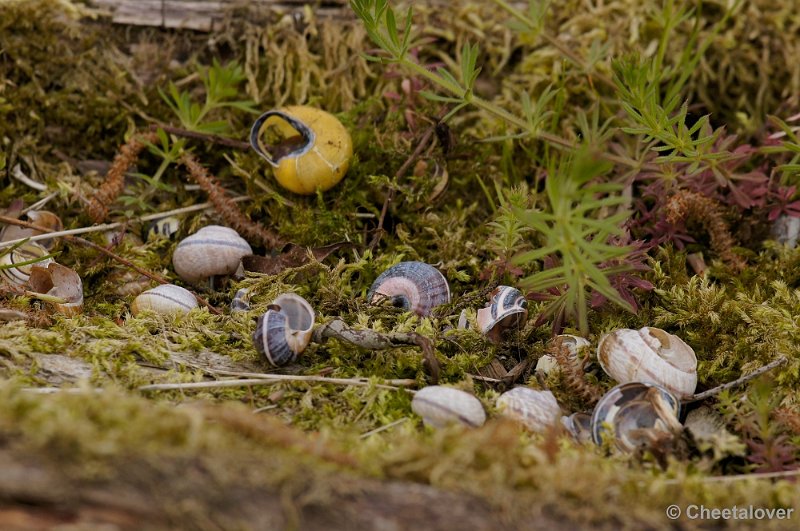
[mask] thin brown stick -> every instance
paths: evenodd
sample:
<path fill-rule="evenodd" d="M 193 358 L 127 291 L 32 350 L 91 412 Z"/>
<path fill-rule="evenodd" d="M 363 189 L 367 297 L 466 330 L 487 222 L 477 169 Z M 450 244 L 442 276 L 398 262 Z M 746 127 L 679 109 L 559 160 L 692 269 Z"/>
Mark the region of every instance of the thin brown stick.
<path fill-rule="evenodd" d="M 258 385 L 269 385 L 288 382 L 317 383 L 324 383 L 336 385 L 363 387 L 373 386 L 380 389 L 393 390 L 404 390 L 405 386 L 416 385 L 416 380 L 389 380 L 392 382 L 401 383 L 403 387 L 397 385 L 373 384 L 366 378 L 333 378 L 318 376 L 263 374 L 255 373 L 256 377 L 240 379 L 221 380 L 206 382 L 151 384 L 138 387 L 139 391 L 173 390 L 236 387 Z M 414 391 L 405 389 L 410 392 Z"/>
<path fill-rule="evenodd" d="M 281 248 L 285 246 L 286 242 L 274 232 L 261 225 L 250 220 L 241 212 L 236 204 L 225 194 L 225 190 L 218 184 L 216 178 L 207 171 L 191 153 L 185 151 L 180 158 L 181 163 L 185 166 L 191 176 L 202 188 L 208 195 L 216 210 L 230 226 L 247 239 L 258 242 L 270 248 Z"/>
<path fill-rule="evenodd" d="M 244 151 L 251 149 L 250 143 L 234 139 L 223 137 L 217 135 L 201 133 L 167 125 L 159 125 L 153 124 L 149 126 L 150 132 L 155 132 L 159 129 L 163 129 L 165 132 L 186 138 L 201 140 L 212 143 L 222 145 Z"/>
<path fill-rule="evenodd" d="M 161 276 L 151 272 L 116 254 L 102 246 L 80 237 L 67 235 L 61 235 L 65 239 L 92 248 L 119 262 L 129 268 L 161 284 L 170 284 L 170 281 Z M 30 228 L 49 233 L 54 232 L 52 229 L 6 216 L 0 215 L 0 222 L 23 227 Z M 207 307 L 211 313 L 219 315 L 222 313 L 213 306 L 204 298 L 192 291 L 198 302 Z"/>
<path fill-rule="evenodd" d="M 768 364 L 763 366 L 751 373 L 731 382 L 726 383 L 706 391 L 692 395 L 685 399 L 682 403 L 690 403 L 702 400 L 716 395 L 725 390 L 740 386 L 777 367 L 786 363 L 789 359 L 784 355 L 782 355 Z"/>
<path fill-rule="evenodd" d="M 397 179 L 403 176 L 408 169 L 415 163 L 429 143 L 435 131 L 436 125 L 434 124 L 427 129 L 420 140 L 415 149 L 412 153 L 395 173 L 393 178 Z M 376 230 L 375 236 L 369 247 L 374 250 L 380 241 L 383 233 L 383 225 L 390 205 L 394 198 L 396 192 L 396 188 L 392 187 L 389 191 L 383 205 Z"/>

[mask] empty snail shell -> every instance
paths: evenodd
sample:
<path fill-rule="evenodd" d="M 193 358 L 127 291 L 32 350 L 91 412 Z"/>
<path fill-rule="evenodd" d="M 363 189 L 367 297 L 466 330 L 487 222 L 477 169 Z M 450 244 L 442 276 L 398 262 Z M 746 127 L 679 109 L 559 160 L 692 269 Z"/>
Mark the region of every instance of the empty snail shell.
<path fill-rule="evenodd" d="M 177 246 L 173 254 L 173 265 L 176 273 L 187 282 L 194 283 L 219 275 L 230 275 L 236 272 L 240 265 L 242 257 L 252 254 L 252 247 L 234 230 L 223 226 L 211 225 L 201 229 L 194 234 L 182 240 Z"/>
<path fill-rule="evenodd" d="M 29 284 L 33 292 L 43 294 L 63 300 L 65 302 L 54 302 L 53 307 L 56 311 L 68 316 L 75 316 L 82 312 L 84 299 L 81 278 L 74 270 L 54 262 L 50 262 L 46 267 L 37 265 L 32 266 L 29 280 Z"/>
<path fill-rule="evenodd" d="M 515 288 L 508 286 L 499 286 L 490 294 L 490 303 L 484 308 L 477 311 L 477 322 L 481 332 L 494 341 L 499 341 L 502 332 L 509 329 L 518 328 L 524 324 L 528 314 L 528 303 L 523 294 Z"/>
<path fill-rule="evenodd" d="M 276 179 L 283 187 L 295 193 L 307 195 L 330 189 L 342 179 L 348 169 L 353 152 L 352 140 L 347 130 L 339 120 L 327 112 L 309 106 L 292 106 L 281 109 L 268 111 L 260 116 L 251 128 L 250 142 L 255 151 L 273 167 Z M 265 137 L 271 144 L 265 144 Z"/>
<path fill-rule="evenodd" d="M 590 342 L 582 337 L 567 334 L 563 334 L 555 337 L 552 343 L 552 347 L 557 349 L 564 348 L 568 354 L 568 359 L 576 363 L 580 362 L 578 354 L 581 349 L 589 346 Z M 546 376 L 559 367 L 556 357 L 551 354 L 545 354 L 538 359 L 535 372 L 540 373 Z"/>
<path fill-rule="evenodd" d="M 63 224 L 60 218 L 55 214 L 49 211 L 44 211 L 30 210 L 26 215 L 29 221 L 34 224 L 51 230 L 55 232 L 63 230 Z M 6 225 L 0 232 L 0 241 L 8 241 L 31 237 L 43 234 L 45 232 L 35 229 L 11 225 Z M 48 250 L 52 250 L 60 240 L 57 238 L 39 239 L 37 243 Z"/>
<path fill-rule="evenodd" d="M 434 307 L 450 302 L 450 292 L 448 282 L 439 270 L 428 264 L 413 261 L 399 263 L 383 272 L 372 285 L 367 296 L 370 302 L 378 302 L 384 298 L 390 299 L 393 305 L 416 313 L 421 316 L 429 315 Z"/>
<path fill-rule="evenodd" d="M 31 272 L 32 265 L 46 266 L 53 261 L 49 258 L 41 259 L 49 253 L 44 247 L 35 242 L 27 242 L 11 250 L 5 249 L 0 249 L 0 278 L 14 285 L 20 286 L 28 282 Z"/>
<path fill-rule="evenodd" d="M 581 443 L 585 443 L 592 440 L 591 420 L 591 415 L 582 412 L 578 412 L 561 418 L 561 423 L 564 427 L 572 436 L 575 441 Z"/>
<path fill-rule="evenodd" d="M 166 315 L 179 314 L 185 314 L 198 306 L 197 300 L 193 294 L 184 288 L 171 284 L 164 284 L 143 292 L 136 297 L 132 304 L 131 309 L 133 316 L 137 315 L 144 310 L 149 310 L 157 313 Z"/>
<path fill-rule="evenodd" d="M 618 449 L 629 452 L 641 447 L 649 446 L 656 438 L 672 433 L 681 427 L 677 419 L 680 412 L 680 401 L 666 389 L 657 385 L 638 382 L 632 382 L 619 385 L 613 388 L 602 397 L 593 411 L 591 424 L 593 441 L 599 445 L 603 444 L 605 438 L 610 436 Z"/>
<path fill-rule="evenodd" d="M 249 297 L 250 299 L 250 292 L 245 288 L 238 289 L 233 299 L 230 304 L 231 312 L 245 312 L 250 310 Z"/>
<path fill-rule="evenodd" d="M 481 402 L 474 396 L 464 391 L 444 386 L 427 386 L 417 392 L 412 400 L 411 407 L 414 413 L 422 417 L 424 423 L 435 428 L 440 428 L 452 424 L 461 424 L 472 427 L 479 427 L 485 423 L 486 415 Z"/>
<path fill-rule="evenodd" d="M 142 237 L 147 241 L 152 241 L 159 238 L 173 238 L 180 228 L 181 220 L 173 215 L 155 220 L 147 226 Z"/>
<path fill-rule="evenodd" d="M 617 330 L 601 338 L 597 349 L 598 359 L 605 372 L 620 383 L 624 383 L 636 381 L 661 385 L 680 398 L 691 395 L 695 390 L 697 382 L 697 359 L 692 348 L 676 336 L 657 328 L 645 327 L 638 330 L 626 329 Z"/>
<path fill-rule="evenodd" d="M 541 433 L 558 424 L 562 413 L 554 396 L 550 391 L 540 391 L 524 387 L 517 387 L 502 394 L 497 398 L 496 405 L 498 410 L 502 415 L 520 422 L 530 430 L 537 433 Z"/>
<path fill-rule="evenodd" d="M 295 360 L 299 354 L 303 352 L 310 342 L 315 318 L 315 314 L 309 303 L 301 297 L 292 293 L 281 295 L 273 301 L 268 310 L 263 316 L 259 317 L 253 336 L 255 348 L 264 355 L 269 363 L 274 366 L 282 366 Z"/>

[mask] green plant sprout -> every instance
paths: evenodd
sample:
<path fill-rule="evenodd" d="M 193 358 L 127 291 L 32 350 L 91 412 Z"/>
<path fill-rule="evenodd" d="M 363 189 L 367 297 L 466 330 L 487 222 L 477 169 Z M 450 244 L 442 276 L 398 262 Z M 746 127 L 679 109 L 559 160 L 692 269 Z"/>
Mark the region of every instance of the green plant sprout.
<path fill-rule="evenodd" d="M 522 286 L 534 292 L 558 291 L 543 311 L 543 317 L 554 316 L 558 322 L 561 317 L 575 318 L 582 333 L 588 332 L 589 291 L 594 290 L 621 307 L 633 311 L 631 305 L 623 299 L 610 282 L 609 276 L 631 269 L 622 262 L 631 251 L 631 247 L 608 244 L 609 237 L 624 235 L 620 224 L 629 217 L 630 212 L 619 207 L 627 201 L 622 195 L 612 195 L 622 189 L 622 185 L 597 180 L 611 169 L 611 164 L 601 159 L 584 147 L 574 154 L 563 154 L 549 163 L 545 189 L 549 211 L 513 209 L 519 220 L 543 236 L 544 243 L 542 247 L 516 255 L 514 262 L 520 264 L 555 256 L 561 263 L 523 279 Z M 602 218 L 592 217 L 592 213 L 604 210 L 618 210 L 615 214 Z M 620 265 L 608 265 L 617 261 Z"/>
<path fill-rule="evenodd" d="M 234 62 L 222 66 L 215 58 L 212 65 L 199 73 L 205 89 L 205 100 L 202 104 L 192 101 L 189 93 L 185 91 L 179 91 L 176 85 L 170 81 L 168 95 L 159 89 L 162 98 L 178 117 L 183 127 L 188 130 L 200 133 L 211 134 L 226 134 L 229 130 L 229 124 L 227 120 L 220 120 L 204 121 L 215 111 L 226 108 L 231 108 L 254 114 L 259 112 L 254 108 L 255 102 L 248 100 L 231 100 L 238 95 L 237 85 L 246 79 L 241 66 Z"/>

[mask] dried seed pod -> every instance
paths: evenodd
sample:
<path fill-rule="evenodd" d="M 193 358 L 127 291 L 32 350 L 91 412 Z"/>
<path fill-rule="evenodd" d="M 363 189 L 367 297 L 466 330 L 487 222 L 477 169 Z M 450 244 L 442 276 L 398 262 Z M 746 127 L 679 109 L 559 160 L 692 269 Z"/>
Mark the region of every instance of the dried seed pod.
<path fill-rule="evenodd" d="M 252 250 L 249 244 L 232 229 L 216 225 L 212 225 L 203 228 L 180 242 L 173 253 L 173 265 L 176 272 L 181 278 L 190 283 L 196 283 L 214 276 L 231 275 L 239 268 L 242 257 L 252 254 Z"/>
<path fill-rule="evenodd" d="M 40 259 L 48 254 L 47 250 L 42 246 L 35 242 L 27 242 L 11 250 L 5 249 L 0 249 L 0 279 L 4 279 L 13 285 L 21 286 L 28 282 L 33 265 L 38 265 L 44 267 L 51 263 L 53 259 L 47 258 L 42 260 Z"/>
<path fill-rule="evenodd" d="M 285 188 L 295 193 L 309 195 L 330 189 L 342 179 L 348 169 L 353 153 L 352 140 L 346 128 L 333 115 L 316 108 L 305 106 L 292 106 L 281 109 L 268 111 L 260 116 L 251 128 L 250 141 L 252 148 L 273 167 L 276 180 Z"/>
<path fill-rule="evenodd" d="M 259 317 L 253 336 L 255 348 L 264 355 L 269 363 L 274 366 L 282 366 L 294 361 L 299 354 L 303 352 L 310 342 L 315 318 L 315 314 L 309 303 L 301 297 L 292 293 L 281 295 L 273 301 L 268 310 L 263 316 Z"/>
<path fill-rule="evenodd" d="M 500 340 L 502 333 L 506 330 L 518 328 L 524 324 L 528 315 L 528 303 L 523 294 L 514 287 L 500 285 L 491 293 L 489 304 L 484 308 L 477 311 L 477 321 L 480 331 L 496 342 Z"/>
<path fill-rule="evenodd" d="M 440 271 L 429 264 L 413 261 L 399 263 L 383 272 L 375 281 L 369 290 L 367 298 L 372 303 L 378 302 L 382 299 L 387 298 L 391 300 L 393 305 L 416 313 L 421 316 L 428 316 L 434 307 L 450 302 L 450 291 L 447 281 Z"/>
<path fill-rule="evenodd" d="M 499 412 L 504 416 L 511 418 L 520 422 L 533 432 L 540 433 L 558 424 L 562 413 L 554 396 L 550 391 L 539 391 L 524 387 L 517 387 L 502 394 L 497 398 L 496 405 Z"/>
<path fill-rule="evenodd" d="M 144 310 L 149 310 L 161 314 L 168 315 L 181 313 L 185 314 L 198 306 L 196 298 L 192 293 L 181 287 L 171 284 L 164 284 L 143 292 L 135 298 L 131 306 L 131 310 L 134 317 Z"/>
<path fill-rule="evenodd" d="M 53 303 L 54 310 L 68 316 L 75 316 L 82 312 L 84 299 L 81 278 L 74 270 L 51 261 L 46 267 L 36 265 L 32 266 L 29 280 L 28 282 L 33 292 L 43 294 L 64 300 L 64 303 Z"/>
<path fill-rule="evenodd" d="M 578 412 L 561 418 L 561 423 L 567 431 L 571 434 L 575 441 L 581 443 L 585 443 L 592 440 L 591 420 L 592 419 L 591 415 L 582 412 Z"/>
<path fill-rule="evenodd" d="M 472 427 L 478 427 L 484 424 L 486 417 L 484 409 L 479 400 L 469 393 L 457 389 L 440 386 L 428 386 L 420 390 L 415 394 L 411 404 L 412 411 L 421 417 L 426 425 L 438 428 L 457 423 Z"/>
<path fill-rule="evenodd" d="M 632 382 L 619 385 L 613 388 L 600 399 L 592 414 L 592 440 L 600 446 L 606 437 L 612 437 L 617 448 L 625 452 L 630 452 L 638 448 L 650 446 L 655 440 L 670 435 L 681 428 L 678 418 L 680 410 L 680 401 L 666 389 L 657 385 L 637 382 Z"/>
<path fill-rule="evenodd" d="M 654 383 L 662 386 L 680 398 L 691 395 L 695 390 L 697 382 L 697 359 L 692 348 L 676 336 L 658 328 L 644 327 L 638 330 L 626 329 L 617 330 L 601 338 L 597 349 L 598 359 L 605 372 L 620 383 L 635 382 Z"/>

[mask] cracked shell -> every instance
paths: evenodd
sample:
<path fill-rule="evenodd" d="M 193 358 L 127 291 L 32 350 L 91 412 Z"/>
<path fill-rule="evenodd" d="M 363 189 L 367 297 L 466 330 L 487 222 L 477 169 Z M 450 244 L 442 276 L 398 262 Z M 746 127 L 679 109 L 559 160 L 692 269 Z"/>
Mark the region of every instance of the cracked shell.
<path fill-rule="evenodd" d="M 457 423 L 472 427 L 479 427 L 485 423 L 486 415 L 483 406 L 477 398 L 467 392 L 445 386 L 428 386 L 420 390 L 415 394 L 411 404 L 412 411 L 421 417 L 426 425 L 438 428 Z"/>
<path fill-rule="evenodd" d="M 477 311 L 477 321 L 480 331 L 494 341 L 498 341 L 503 331 L 515 328 L 520 328 L 526 321 L 528 314 L 528 303 L 523 294 L 516 288 L 500 285 L 491 293 L 489 305 Z"/>
<path fill-rule="evenodd" d="M 434 307 L 450 302 L 450 292 L 448 282 L 439 270 L 428 264 L 415 261 L 409 261 L 399 263 L 383 272 L 372 285 L 367 296 L 368 300 L 372 303 L 377 303 L 384 299 L 390 299 L 393 305 L 415 313 L 421 316 L 428 316 Z"/>
<path fill-rule="evenodd" d="M 638 330 L 626 329 L 617 330 L 601 338 L 597 350 L 598 360 L 606 373 L 620 383 L 636 382 L 651 383 L 662 386 L 680 398 L 691 395 L 695 390 L 697 382 L 697 359 L 692 348 L 676 336 L 654 327 L 644 327 Z"/>
<path fill-rule="evenodd" d="M 293 362 L 299 354 L 303 352 L 310 342 L 315 318 L 315 314 L 309 303 L 301 297 L 292 293 L 281 295 L 273 301 L 268 310 L 263 316 L 259 317 L 253 337 L 255 348 L 264 355 L 269 363 L 274 366 L 281 366 Z"/>

